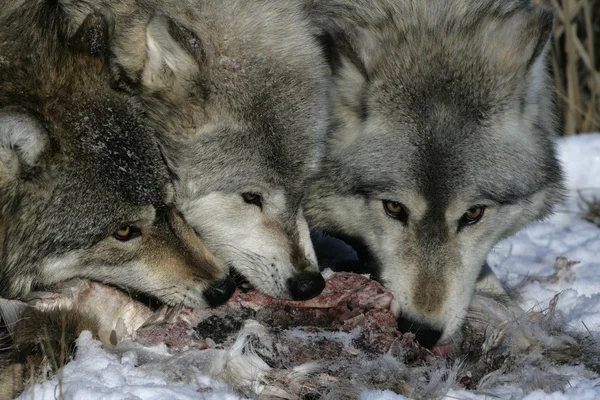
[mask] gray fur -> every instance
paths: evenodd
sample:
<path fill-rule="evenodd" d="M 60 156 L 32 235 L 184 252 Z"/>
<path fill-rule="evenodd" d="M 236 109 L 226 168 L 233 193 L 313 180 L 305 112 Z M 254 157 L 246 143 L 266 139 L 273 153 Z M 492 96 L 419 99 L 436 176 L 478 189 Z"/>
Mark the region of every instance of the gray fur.
<path fill-rule="evenodd" d="M 172 182 L 152 131 L 146 123 L 142 106 L 130 96 L 111 89 L 107 64 L 108 44 L 111 28 L 110 19 L 101 13 L 88 13 L 74 26 L 59 2 L 40 0 L 25 3 L 6 0 L 0 3 L 0 297 L 23 298 L 29 293 L 75 277 L 91 279 L 146 293 L 171 304 L 184 302 L 193 305 L 205 305 L 203 291 L 213 280 L 224 278 L 224 269 L 203 246 L 172 206 Z M 127 241 L 119 241 L 112 235 L 125 224 L 135 224 L 141 231 L 140 237 Z"/>
<path fill-rule="evenodd" d="M 348 1 L 327 0 L 307 2 L 315 23 L 328 34 L 334 84 L 333 117 L 322 172 L 311 186 L 304 208 L 310 225 L 360 244 L 358 252 L 372 256 L 371 271 L 395 294 L 395 313 L 417 325 L 443 331 L 439 344 L 447 343 L 462 323 L 487 252 L 499 241 L 537 219 L 546 217 L 563 196 L 562 175 L 553 144 L 557 129 L 544 52 L 552 29 L 553 13 L 528 1 L 470 0 L 435 1 L 405 0 Z M 386 216 L 382 202 L 386 200 L 400 203 L 409 217 L 404 223 Z M 482 220 L 474 225 L 458 226 L 463 214 L 473 206 L 486 206 Z"/>
<path fill-rule="evenodd" d="M 318 31 L 310 24 L 298 0 L 228 0 L 142 1 L 64 0 L 65 9 L 74 21 L 81 20 L 82 11 L 108 9 L 114 20 L 113 75 L 116 86 L 139 97 L 156 125 L 166 159 L 177 178 L 176 190 L 177 206 L 212 251 L 262 291 L 277 297 L 290 297 L 288 280 L 298 272 L 318 270 L 301 204 L 308 182 L 317 171 L 322 154 L 327 118 L 328 71 L 314 34 Z M 241 195 L 248 192 L 261 194 L 263 207 L 245 203 Z"/>

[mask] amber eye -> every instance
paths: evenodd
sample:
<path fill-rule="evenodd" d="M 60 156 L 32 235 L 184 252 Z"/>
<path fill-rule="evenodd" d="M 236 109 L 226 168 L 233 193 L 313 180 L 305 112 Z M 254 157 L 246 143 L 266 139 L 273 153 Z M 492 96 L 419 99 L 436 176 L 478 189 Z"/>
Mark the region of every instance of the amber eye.
<path fill-rule="evenodd" d="M 246 193 L 242 193 L 243 200 L 247 203 L 249 204 L 253 204 L 261 208 L 261 210 L 263 205 L 262 202 L 262 198 L 260 194 L 249 192 L 244 192 Z"/>
<path fill-rule="evenodd" d="M 403 209 L 402 205 L 399 203 L 391 201 L 386 201 L 385 204 L 386 209 L 389 214 L 391 214 L 396 215 L 401 213 Z"/>
<path fill-rule="evenodd" d="M 141 235 L 141 230 L 135 226 L 131 224 L 123 224 L 118 230 L 113 233 L 113 237 L 118 240 L 123 241 L 127 241 L 137 237 Z"/>
<path fill-rule="evenodd" d="M 392 218 L 396 219 L 406 224 L 408 221 L 408 212 L 402 204 L 398 202 L 387 200 L 383 200 L 384 209 L 388 216 Z"/>
<path fill-rule="evenodd" d="M 460 221 L 461 225 L 471 225 L 476 223 L 480 221 L 484 214 L 485 206 L 474 206 L 466 211 L 462 217 Z"/>

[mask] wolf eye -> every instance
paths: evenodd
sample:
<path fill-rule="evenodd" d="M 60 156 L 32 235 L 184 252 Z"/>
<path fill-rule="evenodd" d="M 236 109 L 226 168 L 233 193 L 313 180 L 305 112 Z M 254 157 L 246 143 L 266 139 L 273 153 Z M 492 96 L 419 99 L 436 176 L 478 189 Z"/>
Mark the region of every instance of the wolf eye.
<path fill-rule="evenodd" d="M 249 204 L 253 204 L 261 208 L 261 210 L 263 205 L 262 202 L 262 198 L 260 194 L 249 192 L 244 192 L 246 193 L 242 193 L 242 197 L 245 202 Z"/>
<path fill-rule="evenodd" d="M 485 206 L 474 206 L 466 211 L 462 217 L 459 224 L 463 226 L 468 225 L 472 225 L 480 221 L 484 214 Z"/>
<path fill-rule="evenodd" d="M 384 209 L 388 216 L 398 220 L 405 224 L 408 222 L 408 212 L 402 204 L 398 202 L 387 200 L 383 200 Z"/>
<path fill-rule="evenodd" d="M 131 224 L 123 224 L 118 230 L 113 233 L 114 238 L 120 241 L 128 241 L 141 235 L 141 230 L 137 227 Z"/>

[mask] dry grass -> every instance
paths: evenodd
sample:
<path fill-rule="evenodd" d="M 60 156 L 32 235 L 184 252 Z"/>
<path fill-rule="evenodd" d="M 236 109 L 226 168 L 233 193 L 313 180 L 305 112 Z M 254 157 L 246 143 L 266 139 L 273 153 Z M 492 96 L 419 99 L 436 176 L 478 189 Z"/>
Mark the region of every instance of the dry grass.
<path fill-rule="evenodd" d="M 556 96 L 564 126 L 564 134 L 568 135 L 596 131 L 600 131 L 600 0 L 533 0 L 537 3 L 544 3 L 556 9 L 556 23 L 553 43 L 550 56 L 556 87 Z"/>

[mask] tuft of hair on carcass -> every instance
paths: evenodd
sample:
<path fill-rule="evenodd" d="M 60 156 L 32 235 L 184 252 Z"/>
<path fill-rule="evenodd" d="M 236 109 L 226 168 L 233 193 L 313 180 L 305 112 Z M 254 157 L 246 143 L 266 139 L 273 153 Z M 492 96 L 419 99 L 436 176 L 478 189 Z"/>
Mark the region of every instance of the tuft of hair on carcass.
<path fill-rule="evenodd" d="M 583 219 L 596 225 L 600 228 L 600 188 L 596 189 L 584 190 L 579 190 L 578 192 L 579 204 L 580 202 L 581 215 Z"/>
<path fill-rule="evenodd" d="M 567 384 L 570 378 L 569 374 L 563 371 L 561 367 L 581 366 L 586 369 L 588 374 L 600 372 L 600 341 L 591 334 L 587 335 L 575 331 L 568 326 L 562 313 L 556 308 L 560 294 L 551 299 L 546 310 L 542 312 L 529 311 L 525 312 L 510 306 L 510 302 L 504 297 L 476 294 L 461 333 L 462 338 L 460 348 L 455 349 L 455 356 L 462 359 L 460 371 L 456 381 L 460 386 L 473 390 L 484 390 L 498 384 L 512 384 L 521 388 L 526 392 L 541 389 L 547 392 L 561 391 Z"/>
<path fill-rule="evenodd" d="M 28 308 L 14 327 L 12 336 L 4 323 L 0 327 L 0 400 L 11 399 L 16 397 L 28 386 L 44 380 L 53 374 L 58 373 L 74 354 L 76 339 L 82 331 L 90 331 L 96 337 L 98 330 L 97 321 L 83 314 L 73 310 L 40 311 L 34 308 Z"/>

